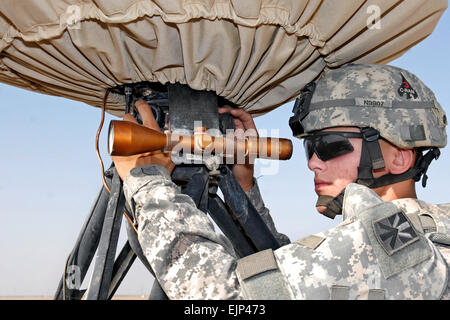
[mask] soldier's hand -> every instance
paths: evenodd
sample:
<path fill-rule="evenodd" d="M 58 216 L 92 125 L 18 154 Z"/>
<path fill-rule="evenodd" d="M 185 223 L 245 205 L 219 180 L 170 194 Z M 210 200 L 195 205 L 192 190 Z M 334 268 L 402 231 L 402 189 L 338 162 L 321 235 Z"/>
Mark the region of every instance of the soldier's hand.
<path fill-rule="evenodd" d="M 115 165 L 117 171 L 122 180 L 124 181 L 129 172 L 136 167 L 146 165 L 157 164 L 166 167 L 170 175 L 176 165 L 171 160 L 170 153 L 165 153 L 159 150 L 151 152 L 129 156 L 112 156 L 112 159 Z M 141 100 L 136 102 L 136 107 L 142 119 L 144 126 L 154 130 L 161 131 L 159 126 L 154 117 L 150 107 L 145 101 Z M 125 114 L 122 120 L 138 123 L 136 119 L 129 114 Z"/>
<path fill-rule="evenodd" d="M 235 130 L 235 137 L 239 139 L 247 137 L 258 137 L 258 133 L 255 124 L 251 115 L 243 110 L 230 107 L 231 106 L 225 106 L 218 109 L 220 114 L 226 113 L 230 113 L 234 118 Z M 248 164 L 237 164 L 233 165 L 232 171 L 235 177 L 240 184 L 244 191 L 249 191 L 253 186 L 254 164 L 250 163 Z"/>

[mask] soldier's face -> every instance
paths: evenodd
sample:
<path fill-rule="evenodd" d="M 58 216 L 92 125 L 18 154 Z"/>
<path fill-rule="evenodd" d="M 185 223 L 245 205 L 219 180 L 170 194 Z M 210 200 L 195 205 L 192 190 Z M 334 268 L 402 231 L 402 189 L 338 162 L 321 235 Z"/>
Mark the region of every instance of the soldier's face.
<path fill-rule="evenodd" d="M 319 159 L 315 153 L 311 157 L 308 162 L 308 168 L 315 173 L 314 179 L 315 191 L 318 195 L 326 195 L 334 197 L 338 195 L 347 185 L 355 181 L 357 177 L 360 160 L 362 143 L 362 139 L 356 138 L 349 138 L 354 150 L 351 152 L 326 161 Z M 323 132 L 330 131 L 353 132 L 360 132 L 359 128 L 351 127 L 335 127 L 337 128 L 324 129 Z M 318 212 L 324 212 L 326 208 L 324 207 L 317 207 Z"/>

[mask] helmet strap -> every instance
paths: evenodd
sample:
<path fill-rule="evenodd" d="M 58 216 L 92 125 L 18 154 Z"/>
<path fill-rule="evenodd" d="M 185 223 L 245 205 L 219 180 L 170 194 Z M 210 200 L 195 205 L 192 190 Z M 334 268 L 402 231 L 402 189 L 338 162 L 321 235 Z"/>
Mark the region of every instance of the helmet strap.
<path fill-rule="evenodd" d="M 428 178 L 426 174 L 431 161 L 438 158 L 440 154 L 439 148 L 433 148 L 424 155 L 420 152 L 415 164 L 412 168 L 401 174 L 387 174 L 377 178 L 373 178 L 373 170 L 381 169 L 385 167 L 384 161 L 379 143 L 379 135 L 378 131 L 372 128 L 362 128 L 361 130 L 363 137 L 360 164 L 358 168 L 358 176 L 355 182 L 373 189 L 411 179 L 417 182 L 423 175 L 422 186 L 425 187 Z M 326 210 L 322 214 L 332 219 L 338 214 L 342 214 L 343 201 L 345 188 L 335 197 L 323 195 L 319 196 L 315 206 L 325 206 Z"/>
<path fill-rule="evenodd" d="M 368 186 L 372 185 L 376 179 L 373 176 L 373 170 L 381 169 L 385 167 L 384 161 L 380 146 L 379 141 L 378 142 L 380 136 L 378 131 L 369 127 L 361 128 L 361 132 L 363 136 L 360 163 L 358 169 L 358 175 L 356 183 Z"/>
<path fill-rule="evenodd" d="M 421 151 L 413 167 L 401 174 L 387 174 L 377 178 L 373 178 L 373 170 L 383 169 L 385 166 L 378 139 L 379 139 L 379 134 L 377 134 L 376 140 L 373 141 L 374 134 L 368 134 L 369 139 L 363 138 L 360 164 L 358 168 L 358 177 L 355 182 L 373 189 L 393 184 L 407 180 L 412 179 L 417 182 L 423 175 L 422 186 L 426 187 L 428 177 L 426 173 L 430 164 L 433 159 L 438 159 L 440 153 L 439 148 L 432 148 L 427 154 L 423 155 Z M 364 132 L 367 128 L 360 129 L 364 136 Z M 377 133 L 377 130 L 370 128 L 369 129 L 376 131 Z"/>
<path fill-rule="evenodd" d="M 416 182 L 420 180 L 423 175 L 422 184 L 422 185 L 425 189 L 428 177 L 426 173 L 430 164 L 432 160 L 436 160 L 440 157 L 440 152 L 439 148 L 434 147 L 429 150 L 424 156 L 422 152 L 421 151 L 416 161 L 414 169 L 415 169 L 415 174 L 413 178 Z"/>
<path fill-rule="evenodd" d="M 335 197 L 323 195 L 320 195 L 316 203 L 316 207 L 322 206 L 326 207 L 326 209 L 322 214 L 328 217 L 329 218 L 334 219 L 336 215 L 341 214 L 342 212 L 343 199 L 344 195 L 345 189 L 344 189 Z"/>

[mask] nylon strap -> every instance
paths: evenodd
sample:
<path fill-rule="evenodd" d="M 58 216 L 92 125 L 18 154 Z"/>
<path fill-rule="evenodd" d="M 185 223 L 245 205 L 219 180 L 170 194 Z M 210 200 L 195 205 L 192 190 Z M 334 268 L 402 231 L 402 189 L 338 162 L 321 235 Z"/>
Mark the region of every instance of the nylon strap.
<path fill-rule="evenodd" d="M 375 179 L 372 174 L 371 168 L 367 166 L 361 166 L 361 163 L 367 162 L 366 158 L 363 161 L 363 150 L 361 156 L 360 167 L 358 167 L 358 178 L 356 183 L 364 185 L 370 188 L 376 188 L 396 183 L 410 179 L 414 179 L 417 183 L 423 175 L 422 186 L 426 188 L 427 178 L 428 178 L 426 174 L 429 164 L 430 166 L 431 161 L 438 158 L 440 154 L 439 148 L 432 148 L 427 154 L 419 156 L 414 167 L 411 168 L 402 174 L 395 175 L 391 174 L 387 174 L 382 176 Z M 363 148 L 364 151 L 364 145 Z"/>
<path fill-rule="evenodd" d="M 341 214 L 342 212 L 343 199 L 344 197 L 345 190 L 344 188 L 337 196 L 333 198 L 332 196 L 320 195 L 316 203 L 316 207 L 321 206 L 325 206 L 327 209 L 322 214 L 332 219 L 334 219 L 336 215 Z"/>
<path fill-rule="evenodd" d="M 411 168 L 402 174 L 395 175 L 391 174 L 387 174 L 372 180 L 372 182 L 368 184 L 363 184 L 367 182 L 368 181 L 364 181 L 364 183 L 360 183 L 358 179 L 356 183 L 358 183 L 366 186 L 370 188 L 377 188 L 388 185 L 393 184 L 407 180 L 415 177 L 417 173 L 417 171 L 415 168 Z"/>
<path fill-rule="evenodd" d="M 363 136 L 363 147 L 366 151 L 367 163 L 370 161 L 373 170 L 383 169 L 385 166 L 380 146 L 378 140 L 380 136 L 378 131 L 370 127 L 360 129 Z"/>
<path fill-rule="evenodd" d="M 358 174 L 357 183 L 367 186 L 369 186 L 373 184 L 375 180 L 373 176 L 373 170 L 383 169 L 385 166 L 380 146 L 378 141 L 379 135 L 378 131 L 372 128 L 367 128 L 361 128 L 361 132 L 363 136 L 361 155 L 360 162 L 358 169 Z"/>

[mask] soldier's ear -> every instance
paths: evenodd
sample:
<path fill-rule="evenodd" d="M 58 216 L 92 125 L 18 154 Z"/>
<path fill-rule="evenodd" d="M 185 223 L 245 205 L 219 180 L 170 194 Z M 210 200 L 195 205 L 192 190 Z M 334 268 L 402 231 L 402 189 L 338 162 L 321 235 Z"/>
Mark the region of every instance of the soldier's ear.
<path fill-rule="evenodd" d="M 383 139 L 379 140 L 385 164 L 385 168 L 383 169 L 386 173 L 397 174 L 401 174 L 405 172 L 409 169 L 414 166 L 416 158 L 416 153 L 414 149 L 403 149 L 398 147 Z"/>
<path fill-rule="evenodd" d="M 402 149 L 395 146 L 391 145 L 392 150 L 390 156 L 388 156 L 388 163 L 386 164 L 387 168 L 391 174 L 401 174 L 405 172 L 409 169 L 414 166 L 416 156 L 414 149 Z"/>

